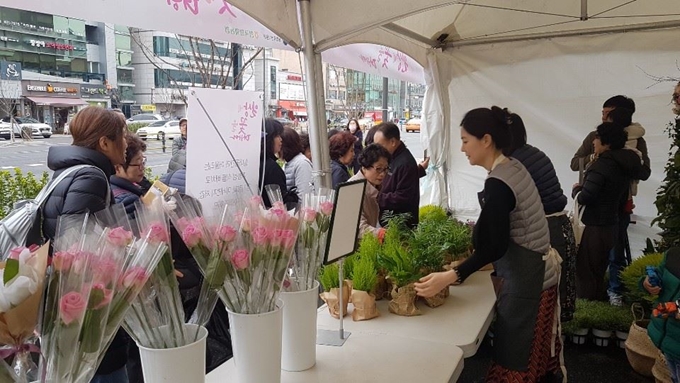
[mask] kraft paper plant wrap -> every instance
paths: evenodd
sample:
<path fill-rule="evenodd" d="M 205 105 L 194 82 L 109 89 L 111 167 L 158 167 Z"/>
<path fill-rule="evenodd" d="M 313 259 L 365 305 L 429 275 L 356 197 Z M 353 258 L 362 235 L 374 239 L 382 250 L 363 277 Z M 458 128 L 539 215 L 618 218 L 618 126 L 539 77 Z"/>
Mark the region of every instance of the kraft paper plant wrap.
<path fill-rule="evenodd" d="M 388 307 L 389 311 L 395 314 L 403 316 L 412 316 L 421 315 L 421 311 L 417 308 L 415 304 L 417 297 L 413 282 L 405 286 L 397 288 L 394 286 L 392 293 L 392 299 L 389 303 Z"/>
<path fill-rule="evenodd" d="M 372 319 L 378 317 L 379 315 L 376 304 L 376 300 L 374 296 L 365 291 L 357 290 L 352 290 L 352 304 L 354 308 L 352 312 L 352 319 L 355 321 L 359 321 Z"/>
<path fill-rule="evenodd" d="M 30 352 L 38 352 L 37 347 L 29 342 L 37 326 L 44 287 L 49 247 L 49 243 L 41 247 L 21 248 L 14 249 L 8 255 L 4 256 L 7 262 L 0 262 L 0 307 L 0 359 L 5 359 L 14 355 L 12 370 L 15 375 L 14 380 L 21 382 L 27 382 L 37 379 L 37 368 L 30 358 Z"/>
<path fill-rule="evenodd" d="M 320 297 L 327 305 L 330 313 L 333 318 L 340 319 L 340 309 L 339 288 L 331 288 L 330 291 L 321 293 Z M 342 291 L 343 297 L 342 301 L 343 307 L 343 316 L 348 315 L 347 309 L 350 299 L 352 289 L 348 280 L 343 281 Z"/>

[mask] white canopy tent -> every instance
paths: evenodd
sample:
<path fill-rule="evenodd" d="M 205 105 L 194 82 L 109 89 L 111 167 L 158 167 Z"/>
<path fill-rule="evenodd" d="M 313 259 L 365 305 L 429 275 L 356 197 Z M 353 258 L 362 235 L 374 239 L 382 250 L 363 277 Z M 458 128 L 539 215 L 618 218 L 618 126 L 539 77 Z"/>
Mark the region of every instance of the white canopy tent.
<path fill-rule="evenodd" d="M 319 67 L 318 53 L 349 44 L 367 43 L 390 47 L 406 54 L 425 68 L 427 89 L 424 105 L 422 139 L 429 149 L 435 170 L 428 175 L 425 201 L 448 205 L 460 217 L 475 218 L 478 212 L 475 192 L 481 189 L 485 175 L 481 170 L 470 167 L 458 151 L 458 124 L 464 112 L 474 107 L 496 105 L 506 106 L 524 118 L 530 142 L 547 153 L 555 164 L 567 195 L 577 177 L 568 167 L 569 160 L 587 133 L 598 124 L 602 102 L 614 94 L 626 94 L 636 101 L 638 110 L 634 118 L 648 128 L 646 137 L 652 159 L 652 178 L 641 185 L 637 203 L 638 224 L 631 231 L 634 252 L 651 230 L 648 223 L 656 213 L 653 203 L 656 189 L 661 181 L 668 144 L 662 130 L 671 118 L 669 98 L 672 84 L 654 85 L 656 81 L 646 74 L 677 77 L 680 42 L 680 2 L 672 0 L 574 0 L 552 1 L 506 0 L 370 0 L 229 0 L 235 7 L 278 35 L 287 46 L 305 49 L 309 78 L 313 79 Z M 215 38 L 225 30 L 224 22 L 213 11 L 196 14 L 196 22 L 173 22 L 171 16 L 183 10 L 223 8 L 223 0 L 99 0 L 96 9 L 88 0 L 23 0 L 19 3 L 9 0 L 0 0 L 0 5 L 57 14 L 76 12 L 74 16 L 124 24 L 139 12 L 148 29 L 162 21 L 166 31 Z M 310 112 L 310 120 L 317 133 L 312 141 L 319 156 L 325 151 L 325 125 L 318 115 Z M 328 157 L 314 157 L 317 170 L 328 169 Z M 320 89 L 310 84 L 308 95 L 313 97 Z M 171 9 L 178 3 L 179 11 Z"/>

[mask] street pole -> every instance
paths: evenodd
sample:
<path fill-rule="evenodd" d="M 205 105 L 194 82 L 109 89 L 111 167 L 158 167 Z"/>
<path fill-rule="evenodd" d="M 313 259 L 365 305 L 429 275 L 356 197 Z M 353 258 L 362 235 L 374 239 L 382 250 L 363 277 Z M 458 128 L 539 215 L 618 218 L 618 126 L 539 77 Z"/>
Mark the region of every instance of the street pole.
<path fill-rule="evenodd" d="M 382 107 L 382 122 L 384 123 L 388 121 L 388 103 L 389 79 L 386 77 L 383 78 Z"/>
<path fill-rule="evenodd" d="M 231 43 L 231 47 L 232 51 L 231 53 L 233 73 L 233 90 L 242 90 L 243 85 L 242 84 L 242 77 L 238 77 L 241 71 L 242 57 L 242 49 L 240 44 L 235 43 Z"/>
<path fill-rule="evenodd" d="M 307 90 L 307 99 L 308 121 L 310 144 L 312 152 L 313 174 L 315 178 L 315 185 L 319 187 L 331 187 L 330 168 L 330 159 L 328 155 L 324 156 L 328 151 L 328 139 L 325 119 L 319 119 L 318 102 L 319 95 L 316 80 L 315 55 L 312 34 L 312 28 L 310 0 L 298 0 L 300 8 L 301 27 L 303 36 L 303 48 L 306 77 L 305 86 Z"/>

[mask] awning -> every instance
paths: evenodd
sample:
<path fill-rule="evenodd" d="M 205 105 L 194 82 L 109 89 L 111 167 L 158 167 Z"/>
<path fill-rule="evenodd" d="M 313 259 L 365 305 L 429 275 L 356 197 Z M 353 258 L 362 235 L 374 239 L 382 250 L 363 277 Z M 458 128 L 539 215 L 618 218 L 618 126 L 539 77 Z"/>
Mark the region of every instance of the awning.
<path fill-rule="evenodd" d="M 296 116 L 300 116 L 305 117 L 307 116 L 307 112 L 305 111 L 293 111 L 293 114 Z"/>
<path fill-rule="evenodd" d="M 66 107 L 82 105 L 87 105 L 88 103 L 84 100 L 79 98 L 77 99 L 62 98 L 52 97 L 25 97 L 38 105 L 47 105 L 61 107 Z"/>

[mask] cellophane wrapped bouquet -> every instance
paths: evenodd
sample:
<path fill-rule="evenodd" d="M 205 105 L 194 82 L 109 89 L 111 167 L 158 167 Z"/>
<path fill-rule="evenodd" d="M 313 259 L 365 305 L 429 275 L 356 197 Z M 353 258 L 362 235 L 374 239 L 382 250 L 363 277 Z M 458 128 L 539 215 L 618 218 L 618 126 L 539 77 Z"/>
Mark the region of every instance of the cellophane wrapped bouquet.
<path fill-rule="evenodd" d="M 288 279 L 284 285 L 285 291 L 305 291 L 313 288 L 325 255 L 327 239 L 330 227 L 331 219 L 335 201 L 335 190 L 326 188 L 319 188 L 316 192 L 305 193 L 298 213 L 299 217 L 299 233 L 295 253 L 292 264 L 292 269 Z"/>
<path fill-rule="evenodd" d="M 48 286 L 41 338 L 44 369 L 40 382 L 90 382 L 121 324 L 130 304 L 139 293 L 167 249 L 166 243 L 156 241 L 152 233 L 142 233 L 141 238 L 134 238 L 126 219 L 122 205 L 116 205 L 98 214 L 103 219 L 96 221 L 90 214 L 62 217 L 59 222 L 52 261 L 52 272 Z"/>
<path fill-rule="evenodd" d="M 187 334 L 184 324 L 186 318 L 179 289 L 179 285 L 174 270 L 172 256 L 168 246 L 158 265 L 137 297 L 133 300 L 131 308 L 125 317 L 124 326 L 126 330 L 139 345 L 149 348 L 162 349 L 180 347 L 191 343 L 197 334 Z M 139 226 L 139 233 L 148 234 L 151 240 L 169 245 L 169 224 L 161 200 L 157 199 L 154 203 L 145 206 L 141 205 L 137 206 L 137 222 Z"/>
<path fill-rule="evenodd" d="M 31 352 L 40 352 L 35 343 L 34 336 L 40 313 L 48 256 L 49 244 L 40 247 L 36 246 L 14 248 L 7 254 L 0 254 L 0 361 L 12 357 L 11 368 L 2 371 L 15 382 L 27 382 L 36 380 L 38 376 L 38 369 L 31 357 Z"/>

